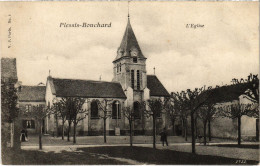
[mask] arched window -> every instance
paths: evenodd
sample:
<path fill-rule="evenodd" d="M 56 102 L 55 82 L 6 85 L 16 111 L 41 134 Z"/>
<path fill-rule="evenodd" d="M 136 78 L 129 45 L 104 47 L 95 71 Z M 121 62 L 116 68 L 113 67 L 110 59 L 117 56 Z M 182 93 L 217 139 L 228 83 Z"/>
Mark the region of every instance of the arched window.
<path fill-rule="evenodd" d="M 158 101 L 156 101 L 154 107 L 155 105 L 155 110 L 156 110 L 155 114 L 157 118 L 161 118 L 162 104 Z"/>
<path fill-rule="evenodd" d="M 113 119 L 117 119 L 117 115 L 119 120 L 121 117 L 121 106 L 119 101 L 114 101 L 112 105 L 112 117 Z M 118 110 L 118 114 L 117 112 Z"/>
<path fill-rule="evenodd" d="M 134 102 L 134 118 L 136 119 L 140 119 L 141 117 L 140 109 L 140 105 L 139 102 L 135 101 L 137 102 Z"/>
<path fill-rule="evenodd" d="M 91 104 L 91 118 L 98 118 L 98 105 L 97 101 L 92 101 Z"/>

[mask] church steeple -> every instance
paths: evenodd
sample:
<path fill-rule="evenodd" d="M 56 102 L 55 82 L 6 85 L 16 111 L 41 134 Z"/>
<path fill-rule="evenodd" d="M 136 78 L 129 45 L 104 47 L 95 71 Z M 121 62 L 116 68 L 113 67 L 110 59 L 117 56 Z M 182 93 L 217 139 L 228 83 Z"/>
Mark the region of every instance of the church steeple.
<path fill-rule="evenodd" d="M 119 48 L 118 49 L 116 58 L 113 62 L 114 67 L 113 68 L 114 76 L 113 81 L 117 82 L 121 82 L 120 83 L 125 90 L 129 87 L 130 87 L 135 91 L 142 91 L 147 86 L 146 65 L 146 57 L 144 57 L 130 23 L 129 11 L 128 13 L 128 20 L 125 32 Z"/>
<path fill-rule="evenodd" d="M 146 59 L 141 50 L 137 40 L 133 31 L 132 27 L 130 23 L 130 19 L 129 14 L 128 12 L 128 21 L 124 35 L 119 48 L 118 49 L 117 55 L 115 61 L 123 57 L 128 57 L 135 56 L 141 59 Z"/>

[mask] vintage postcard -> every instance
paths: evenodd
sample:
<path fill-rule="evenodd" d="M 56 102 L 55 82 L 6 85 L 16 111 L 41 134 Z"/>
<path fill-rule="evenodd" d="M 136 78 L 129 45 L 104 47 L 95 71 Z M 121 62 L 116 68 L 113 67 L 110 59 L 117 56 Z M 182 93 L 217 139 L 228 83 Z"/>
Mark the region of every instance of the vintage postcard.
<path fill-rule="evenodd" d="M 122 1 L 41 2 L 0 2 L 0 39 L 1 69 L 1 163 L 5 165 L 151 165 L 259 165 L 259 2 L 220 2 Z"/>

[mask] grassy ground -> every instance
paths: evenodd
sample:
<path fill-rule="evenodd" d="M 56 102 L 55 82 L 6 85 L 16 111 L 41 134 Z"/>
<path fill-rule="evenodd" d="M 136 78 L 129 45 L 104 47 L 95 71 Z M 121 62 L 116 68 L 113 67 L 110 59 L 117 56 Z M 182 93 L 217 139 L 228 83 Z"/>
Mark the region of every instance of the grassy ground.
<path fill-rule="evenodd" d="M 141 163 L 148 164 L 242 164 L 236 162 L 240 159 L 234 159 L 222 157 L 202 155 L 197 155 L 185 152 L 180 152 L 166 149 L 160 150 L 159 149 L 155 150 L 151 148 L 143 147 L 132 147 L 118 146 L 116 147 L 99 147 L 79 148 L 75 151 L 62 151 L 61 153 L 47 152 L 32 150 L 22 150 L 14 155 L 13 153 L 7 153 L 4 159 L 9 159 L 9 160 L 3 160 L 3 164 L 27 165 L 34 164 L 62 164 L 66 165 L 73 164 L 106 164 L 104 165 L 113 164 L 111 165 L 120 164 L 134 164 L 133 161 L 135 161 L 137 165 Z M 247 160 L 245 164 L 258 164 L 258 161 Z M 131 162 L 127 162 L 127 158 L 131 160 Z"/>

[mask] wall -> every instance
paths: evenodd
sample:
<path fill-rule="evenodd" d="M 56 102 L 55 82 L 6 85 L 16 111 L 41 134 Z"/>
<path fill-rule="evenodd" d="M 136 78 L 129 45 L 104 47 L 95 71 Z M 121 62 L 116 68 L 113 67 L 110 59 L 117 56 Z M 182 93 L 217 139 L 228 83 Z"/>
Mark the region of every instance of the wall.
<path fill-rule="evenodd" d="M 32 133 L 38 133 L 39 131 L 39 122 L 33 117 L 29 117 L 21 114 L 19 123 L 20 123 L 21 128 L 23 128 L 23 123 L 22 125 L 23 120 L 34 120 L 35 122 L 35 127 L 34 129 L 30 129 L 28 128 L 27 130 L 29 134 Z M 43 101 L 41 102 L 18 102 L 19 108 L 20 111 L 24 112 L 26 109 L 26 105 L 36 106 L 40 104 L 45 105 L 45 102 Z"/>

